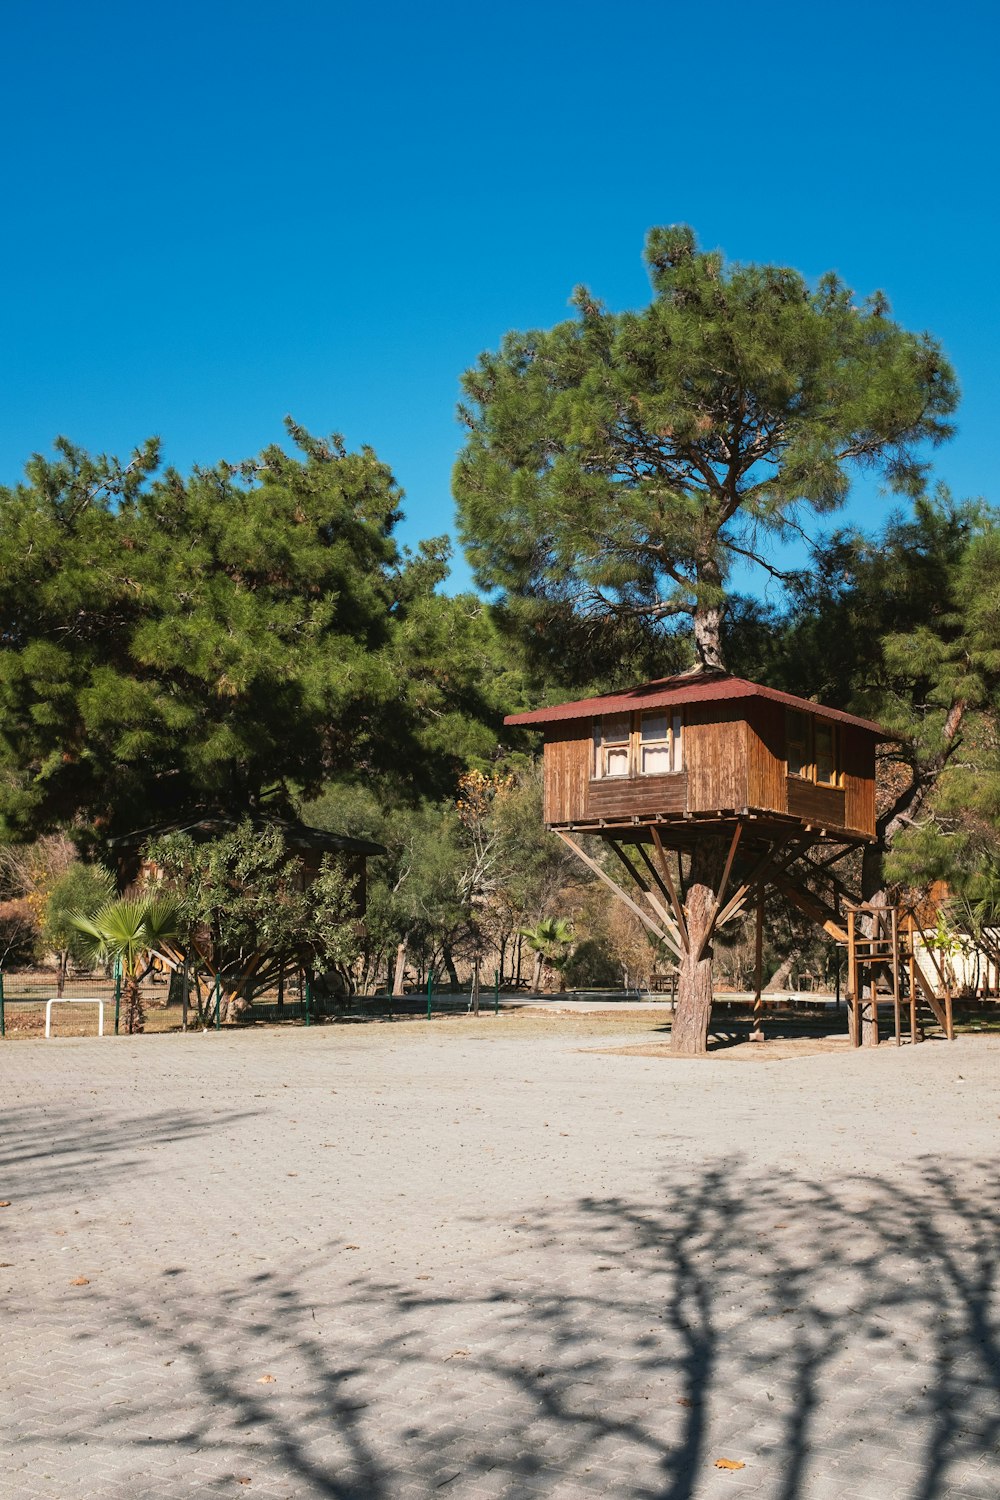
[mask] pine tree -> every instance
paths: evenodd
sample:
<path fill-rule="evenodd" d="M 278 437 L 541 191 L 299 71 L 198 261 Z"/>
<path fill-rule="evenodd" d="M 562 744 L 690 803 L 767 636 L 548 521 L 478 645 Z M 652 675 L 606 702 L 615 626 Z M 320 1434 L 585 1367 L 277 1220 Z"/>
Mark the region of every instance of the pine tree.
<path fill-rule="evenodd" d="M 350 453 L 339 439 L 319 440 L 291 423 L 292 453 L 273 446 L 249 463 L 158 474 L 157 444 L 149 443 L 125 466 L 59 442 L 55 460 L 33 459 L 23 485 L 0 491 L 0 836 L 23 838 L 60 824 L 111 834 L 201 810 L 237 817 L 267 806 L 280 811 L 299 796 L 315 795 L 333 774 L 405 770 L 414 788 L 445 795 L 470 757 L 492 752 L 513 672 L 492 641 L 482 602 L 442 600 L 434 591 L 448 571 L 445 539 L 422 543 L 415 556 L 402 553 L 394 537 L 402 495 L 390 471 L 369 448 Z"/>
<path fill-rule="evenodd" d="M 655 296 L 642 312 L 610 313 L 583 287 L 574 292 L 575 318 L 546 331 L 514 332 L 464 376 L 466 444 L 453 476 L 462 536 L 481 588 L 494 592 L 527 637 L 551 620 L 643 618 L 664 628 L 691 619 L 699 663 L 708 669 L 723 666 L 722 629 L 728 571 L 737 559 L 769 566 L 763 549 L 769 536 L 783 535 L 803 509 L 826 514 L 842 504 L 857 470 L 878 471 L 896 493 L 916 494 L 925 482 L 921 448 L 947 438 L 958 395 L 952 371 L 932 337 L 908 333 L 893 320 L 881 293 L 861 302 L 831 273 L 812 290 L 801 275 L 782 266 L 726 265 L 719 254 L 699 252 L 689 228 L 652 229 L 645 248 Z"/>

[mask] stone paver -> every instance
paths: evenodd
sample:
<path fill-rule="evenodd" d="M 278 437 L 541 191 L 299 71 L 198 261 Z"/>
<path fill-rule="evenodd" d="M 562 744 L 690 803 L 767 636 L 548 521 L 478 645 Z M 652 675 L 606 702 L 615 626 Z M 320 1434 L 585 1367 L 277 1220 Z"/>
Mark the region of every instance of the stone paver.
<path fill-rule="evenodd" d="M 14 1044 L 0 1049 L 0 1295 L 0 1495 L 5 1500 L 131 1500 L 135 1496 L 492 1500 L 717 1500 L 977 1500 L 1000 1493 L 1000 1194 L 997 1181 L 1000 1041 L 991 1038 L 773 1061 L 674 1061 L 601 1051 L 614 1042 L 531 1035 L 487 1017 L 466 1022 Z"/>

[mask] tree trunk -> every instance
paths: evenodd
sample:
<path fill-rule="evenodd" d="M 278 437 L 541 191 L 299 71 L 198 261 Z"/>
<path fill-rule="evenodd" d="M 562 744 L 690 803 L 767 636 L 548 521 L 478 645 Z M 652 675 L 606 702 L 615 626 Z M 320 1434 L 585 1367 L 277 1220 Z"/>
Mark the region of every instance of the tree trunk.
<path fill-rule="evenodd" d="M 800 947 L 796 947 L 781 962 L 778 968 L 763 987 L 762 993 L 773 994 L 790 988 L 789 983 L 791 972 L 803 952 Z"/>
<path fill-rule="evenodd" d="M 712 606 L 697 609 L 693 615 L 695 646 L 700 666 L 705 671 L 726 671 L 722 650 L 721 639 L 722 607 Z"/>
<path fill-rule="evenodd" d="M 460 984 L 451 948 L 445 943 L 442 947 L 442 960 L 449 977 L 450 988 L 453 994 L 459 992 Z"/>
<path fill-rule="evenodd" d="M 706 834 L 698 838 L 693 850 L 686 901 L 687 926 L 690 948 L 680 957 L 677 992 L 671 1037 L 672 1052 L 681 1055 L 705 1055 L 713 1003 L 713 950 L 711 942 L 706 942 L 699 958 L 699 950 L 709 929 L 726 855 L 726 846 L 723 840 Z"/>
<path fill-rule="evenodd" d="M 539 990 L 543 961 L 543 955 L 541 951 L 536 951 L 535 956 L 530 991 L 536 994 Z"/>
<path fill-rule="evenodd" d="M 124 1009 L 124 1021 L 126 1034 L 130 1035 L 143 1032 L 145 1019 L 139 983 L 138 979 L 134 976 L 126 976 L 123 983 L 122 997 Z"/>
<path fill-rule="evenodd" d="M 397 996 L 403 995 L 403 983 L 405 971 L 407 954 L 407 944 L 405 940 L 397 945 L 395 964 L 392 986 L 392 995 Z"/>
<path fill-rule="evenodd" d="M 696 566 L 699 591 L 693 615 L 693 629 L 699 669 L 705 671 L 725 671 L 721 634 L 725 606 L 720 567 L 714 551 L 717 540 L 706 549 L 703 545 L 696 547 Z"/>

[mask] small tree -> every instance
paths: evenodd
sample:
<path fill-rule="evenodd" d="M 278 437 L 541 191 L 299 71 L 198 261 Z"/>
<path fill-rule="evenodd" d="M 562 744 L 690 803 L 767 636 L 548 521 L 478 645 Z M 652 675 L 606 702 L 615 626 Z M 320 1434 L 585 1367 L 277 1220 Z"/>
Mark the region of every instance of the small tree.
<path fill-rule="evenodd" d="M 533 927 L 520 929 L 521 934 L 528 946 L 535 954 L 535 963 L 532 981 L 532 990 L 538 990 L 543 965 L 547 964 L 561 974 L 565 970 L 575 938 L 572 926 L 563 918 L 546 917 L 542 919 Z"/>
<path fill-rule="evenodd" d="M 338 969 L 345 984 L 350 985 L 348 966 L 359 948 L 355 879 L 327 854 L 311 882 L 303 879 L 302 861 L 277 825 L 256 826 L 248 819 L 215 839 L 199 841 L 184 833 L 166 834 L 151 841 L 144 853 L 161 870 L 163 883 L 176 903 L 183 948 L 194 967 L 196 983 L 200 983 L 198 972 L 227 983 L 226 1015 L 232 1021 L 245 1009 L 249 986 L 264 987 L 280 977 L 292 957 L 306 965 Z"/>
<path fill-rule="evenodd" d="M 54 882 L 45 903 L 41 927 L 42 937 L 47 948 L 55 953 L 57 961 L 57 995 L 63 995 L 70 960 L 84 960 L 88 953 L 87 938 L 75 924 L 74 917 L 80 914 L 91 917 L 114 898 L 115 890 L 114 877 L 105 868 L 76 861 Z"/>
<path fill-rule="evenodd" d="M 24 961 L 34 955 L 38 932 L 36 914 L 30 902 L 24 897 L 0 901 L 0 970 L 9 962 Z"/>
<path fill-rule="evenodd" d="M 76 912 L 71 919 L 74 926 L 88 941 L 88 951 L 95 962 L 117 961 L 120 965 L 123 984 L 122 993 L 126 1034 L 134 1034 L 143 1031 L 145 1019 L 140 990 L 141 981 L 150 970 L 153 959 L 178 936 L 178 908 L 176 902 L 158 895 L 145 895 L 134 898 L 121 898 L 106 903 L 91 917 Z"/>

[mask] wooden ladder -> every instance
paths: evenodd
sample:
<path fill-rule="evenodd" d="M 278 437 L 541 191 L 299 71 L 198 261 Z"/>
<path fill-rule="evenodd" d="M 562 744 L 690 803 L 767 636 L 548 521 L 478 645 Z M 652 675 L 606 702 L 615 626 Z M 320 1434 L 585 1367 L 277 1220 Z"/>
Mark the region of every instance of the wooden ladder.
<path fill-rule="evenodd" d="M 934 966 L 944 994 L 943 1005 L 921 967 L 916 954 L 915 936 L 919 929 L 911 908 L 860 906 L 848 911 L 847 920 L 849 1034 L 853 1045 L 879 1045 L 878 990 L 880 979 L 884 981 L 893 1004 L 893 1038 L 897 1046 L 903 1043 L 903 1001 L 907 1003 L 909 1039 L 912 1045 L 925 1039 L 918 1012 L 929 1009 L 949 1040 L 954 1040 L 952 997 L 947 977 L 931 947 L 924 950 Z M 860 919 L 866 914 L 870 918 L 871 932 L 867 935 L 860 930 Z"/>

